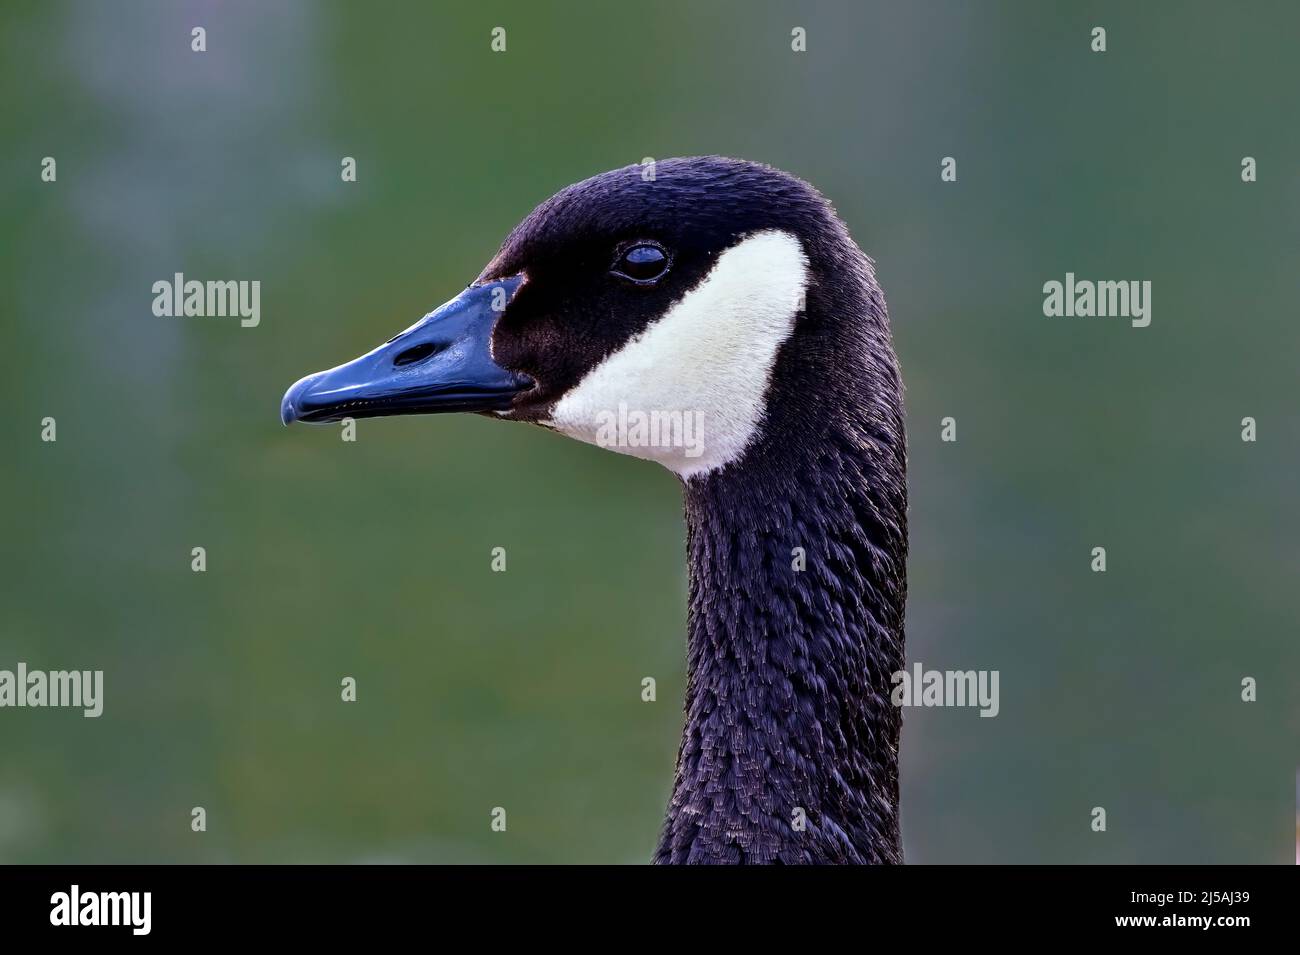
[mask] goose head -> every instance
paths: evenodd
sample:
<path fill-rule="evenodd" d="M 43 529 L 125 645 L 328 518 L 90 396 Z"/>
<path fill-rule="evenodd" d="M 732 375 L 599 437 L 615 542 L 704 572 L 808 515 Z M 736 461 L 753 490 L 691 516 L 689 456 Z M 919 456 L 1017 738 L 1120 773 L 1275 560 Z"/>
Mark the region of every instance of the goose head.
<path fill-rule="evenodd" d="M 901 719 L 890 703 L 890 674 L 902 667 L 906 540 L 905 456 L 900 381 L 881 293 L 871 267 L 829 205 L 809 184 L 765 165 L 706 156 L 614 170 L 565 188 L 524 218 L 466 290 L 378 348 L 346 364 L 302 378 L 283 397 L 284 423 L 455 411 L 475 412 L 547 427 L 577 439 L 662 463 L 684 480 L 690 576 L 686 721 L 669 810 L 655 859 L 660 862 L 899 861 L 897 757 Z M 809 821 L 803 830 L 789 826 L 795 811 Z"/>
<path fill-rule="evenodd" d="M 302 378 L 285 393 L 281 409 L 283 422 L 446 412 L 476 412 L 542 425 L 577 439 L 659 462 L 686 479 L 738 462 L 753 445 L 765 421 L 777 425 L 768 405 L 774 391 L 804 410 L 839 398 L 809 374 L 811 363 L 834 356 L 847 317 L 826 314 L 843 295 L 874 289 L 866 259 L 859 254 L 828 204 L 812 187 L 792 176 L 756 163 L 708 157 L 659 161 L 654 168 L 630 165 L 569 186 L 536 208 L 510 233 L 499 251 L 465 291 L 371 352 L 338 367 Z M 789 342 L 792 358 L 779 370 L 778 357 Z"/>

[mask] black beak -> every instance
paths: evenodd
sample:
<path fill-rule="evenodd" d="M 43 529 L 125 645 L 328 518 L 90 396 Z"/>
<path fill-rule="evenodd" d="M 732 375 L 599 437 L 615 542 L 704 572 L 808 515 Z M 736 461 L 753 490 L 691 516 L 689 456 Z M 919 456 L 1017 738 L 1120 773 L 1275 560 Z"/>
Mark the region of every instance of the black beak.
<path fill-rule="evenodd" d="M 530 379 L 503 369 L 493 361 L 490 351 L 492 328 L 522 281 L 521 275 L 469 288 L 382 346 L 346 364 L 302 378 L 285 393 L 281 406 L 281 421 L 327 422 L 341 419 L 442 412 L 478 412 L 508 409 L 514 396 L 533 385 Z"/>

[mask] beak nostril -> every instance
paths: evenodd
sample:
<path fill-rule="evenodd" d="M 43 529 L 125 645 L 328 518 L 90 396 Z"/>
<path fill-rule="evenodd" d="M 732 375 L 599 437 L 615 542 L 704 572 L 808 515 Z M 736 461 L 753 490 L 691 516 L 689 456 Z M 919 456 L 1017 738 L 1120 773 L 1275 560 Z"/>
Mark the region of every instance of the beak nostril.
<path fill-rule="evenodd" d="M 444 349 L 446 346 L 433 343 L 423 343 L 405 350 L 398 354 L 393 361 L 394 367 L 400 367 L 418 362 Z"/>

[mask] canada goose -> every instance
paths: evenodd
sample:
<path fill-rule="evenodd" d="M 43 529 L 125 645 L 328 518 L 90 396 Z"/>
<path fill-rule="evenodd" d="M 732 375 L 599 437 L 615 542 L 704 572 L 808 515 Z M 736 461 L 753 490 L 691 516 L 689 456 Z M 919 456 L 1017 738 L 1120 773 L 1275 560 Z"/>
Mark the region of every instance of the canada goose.
<path fill-rule="evenodd" d="M 689 574 L 687 720 L 655 863 L 901 863 L 897 770 L 900 711 L 890 703 L 891 674 L 903 668 L 906 535 L 905 441 L 900 380 L 884 300 L 872 267 L 826 200 L 808 183 L 764 165 L 716 157 L 659 160 L 652 177 L 636 164 L 569 186 L 531 212 L 467 290 L 377 349 L 344 365 L 303 378 L 283 396 L 283 422 L 453 411 L 483 412 L 534 424 L 664 464 L 681 478 L 684 490 Z"/>

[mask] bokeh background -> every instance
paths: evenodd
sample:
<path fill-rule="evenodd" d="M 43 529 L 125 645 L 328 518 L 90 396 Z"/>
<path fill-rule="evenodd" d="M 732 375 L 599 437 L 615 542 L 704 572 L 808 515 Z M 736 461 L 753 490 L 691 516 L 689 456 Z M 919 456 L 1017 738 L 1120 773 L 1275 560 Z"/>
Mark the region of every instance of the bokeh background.
<path fill-rule="evenodd" d="M 0 17 L 3 364 L 0 667 L 104 669 L 105 712 L 0 709 L 0 862 L 256 861 L 641 862 L 650 857 L 670 787 L 684 681 L 684 535 L 677 482 L 664 470 L 520 425 L 457 417 L 360 421 L 355 445 L 331 428 L 280 427 L 278 399 L 295 378 L 370 349 L 464 287 L 519 218 L 562 185 L 643 158 L 716 152 L 767 161 L 815 182 L 879 266 L 908 387 L 912 540 L 908 657 L 929 667 L 999 669 L 1002 711 L 908 710 L 903 737 L 903 822 L 910 862 L 1290 862 L 1300 729 L 1297 573 L 1299 142 L 1295 3 L 751 3 L 222 3 L 6 3 Z M 1065 275 L 1153 282 L 1153 323 L 1043 318 L 1041 285 Z M 153 317 L 151 284 L 174 274 L 262 282 L 262 323 Z M 939 182 L 941 157 L 958 158 L 958 183 Z M 488 572 L 493 546 L 508 548 L 508 573 Z M 1107 547 L 1108 573 L 1089 572 L 1090 549 Z M 1089 51 L 1092 26 L 1108 28 L 1108 53 Z M 341 677 L 358 679 L 358 703 L 340 703 Z M 507 27 L 507 53 L 489 52 L 491 27 Z M 492 806 L 508 808 L 508 832 L 489 831 Z M 1243 676 L 1259 680 L 1258 703 L 1239 701 Z M 790 52 L 791 27 L 807 28 L 808 53 Z M 58 183 L 40 182 L 41 157 L 57 158 Z M 208 572 L 190 572 L 191 547 L 207 547 Z M 1240 182 L 1244 155 L 1258 158 L 1259 182 Z M 39 441 L 42 417 L 57 418 L 58 443 Z M 340 181 L 341 157 L 357 157 L 358 182 Z M 192 806 L 207 808 L 208 832 L 190 832 Z M 1108 810 L 1108 832 L 1090 832 L 1089 810 Z M 206 27 L 208 52 L 190 51 L 191 27 Z M 658 703 L 639 700 L 645 675 L 658 679 Z M 951 415 L 959 441 L 939 442 L 939 419 Z M 1258 443 L 1240 441 L 1245 415 L 1258 419 Z"/>

